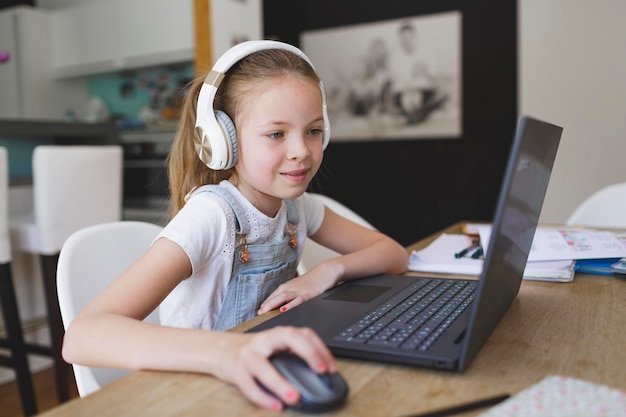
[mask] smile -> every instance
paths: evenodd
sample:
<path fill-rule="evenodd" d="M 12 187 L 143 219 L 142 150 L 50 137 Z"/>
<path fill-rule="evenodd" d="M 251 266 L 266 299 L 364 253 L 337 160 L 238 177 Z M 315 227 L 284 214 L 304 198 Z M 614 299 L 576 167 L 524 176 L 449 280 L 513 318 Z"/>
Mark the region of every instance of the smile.
<path fill-rule="evenodd" d="M 299 178 L 304 177 L 307 175 L 308 171 L 308 169 L 303 169 L 301 170 L 291 171 L 283 173 L 281 174 L 288 177 Z"/>

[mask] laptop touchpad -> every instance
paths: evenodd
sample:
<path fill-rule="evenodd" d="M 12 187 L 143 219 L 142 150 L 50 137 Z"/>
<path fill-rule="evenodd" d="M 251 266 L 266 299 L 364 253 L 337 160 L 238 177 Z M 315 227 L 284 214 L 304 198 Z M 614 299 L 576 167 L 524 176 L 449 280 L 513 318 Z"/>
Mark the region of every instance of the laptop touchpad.
<path fill-rule="evenodd" d="M 392 287 L 382 286 L 377 286 L 357 284 L 352 284 L 340 286 L 338 290 L 323 298 L 327 300 L 346 301 L 366 303 L 370 302 L 380 295 L 387 291 Z"/>

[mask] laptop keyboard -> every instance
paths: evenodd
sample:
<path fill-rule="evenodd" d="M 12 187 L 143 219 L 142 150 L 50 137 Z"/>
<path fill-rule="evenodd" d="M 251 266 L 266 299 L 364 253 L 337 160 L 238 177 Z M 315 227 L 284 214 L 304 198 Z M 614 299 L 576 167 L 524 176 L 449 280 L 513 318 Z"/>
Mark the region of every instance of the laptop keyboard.
<path fill-rule="evenodd" d="M 359 344 L 367 344 L 398 347 L 404 349 L 427 351 L 440 336 L 461 314 L 472 302 L 477 285 L 477 281 L 469 280 L 440 280 L 423 278 L 394 296 L 385 304 L 373 310 L 335 336 L 335 340 Z"/>

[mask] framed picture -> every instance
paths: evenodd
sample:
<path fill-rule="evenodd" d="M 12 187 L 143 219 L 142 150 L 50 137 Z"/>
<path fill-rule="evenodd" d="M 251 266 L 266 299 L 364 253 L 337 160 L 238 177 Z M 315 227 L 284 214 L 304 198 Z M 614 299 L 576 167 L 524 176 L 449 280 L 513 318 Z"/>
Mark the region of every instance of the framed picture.
<path fill-rule="evenodd" d="M 348 141 L 434 138 L 457 139 L 462 137 L 462 50 L 461 46 L 462 16 L 458 10 L 424 15 L 337 27 L 304 31 L 300 35 L 301 47 L 314 63 L 326 87 L 329 116 L 332 122 L 332 136 L 334 140 Z"/>
<path fill-rule="evenodd" d="M 376 0 L 263 0 L 265 38 L 281 40 L 302 47 L 319 71 L 329 93 L 331 134 L 320 171 L 311 185 L 311 191 L 331 196 L 354 210 L 382 231 L 406 245 L 462 219 L 491 221 L 518 116 L 518 0 L 440 0 L 436 1 Z M 417 28 L 418 46 L 437 61 L 433 70 L 446 97 L 436 110 L 427 108 L 410 120 L 389 100 L 378 114 L 368 119 L 366 115 L 376 99 L 347 100 L 347 87 L 358 72 L 365 75 L 365 61 L 374 61 L 376 37 L 386 42 L 389 49 L 399 47 L 399 29 L 405 21 Z M 422 102 L 442 95 L 422 95 Z"/>

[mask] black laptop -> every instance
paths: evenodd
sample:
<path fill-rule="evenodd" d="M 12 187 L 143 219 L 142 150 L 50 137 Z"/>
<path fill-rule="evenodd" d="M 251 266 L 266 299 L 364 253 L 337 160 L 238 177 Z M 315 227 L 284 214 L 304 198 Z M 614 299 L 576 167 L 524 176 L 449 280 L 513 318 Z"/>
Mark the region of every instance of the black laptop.
<path fill-rule="evenodd" d="M 523 115 L 519 120 L 509 156 L 493 220 L 492 231 L 482 273 L 479 280 L 393 275 L 379 275 L 345 282 L 306 302 L 261 324 L 249 331 L 258 331 L 279 325 L 307 326 L 315 329 L 336 356 L 460 371 L 464 371 L 495 328 L 517 295 L 539 217 L 563 128 Z"/>

